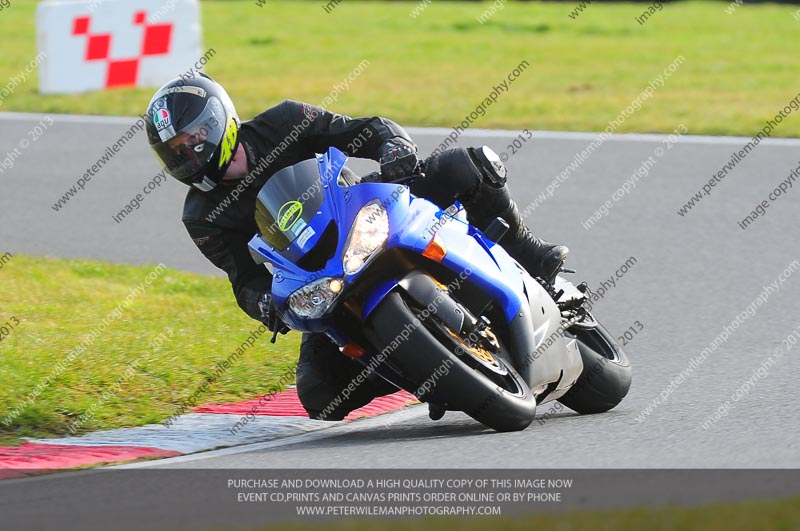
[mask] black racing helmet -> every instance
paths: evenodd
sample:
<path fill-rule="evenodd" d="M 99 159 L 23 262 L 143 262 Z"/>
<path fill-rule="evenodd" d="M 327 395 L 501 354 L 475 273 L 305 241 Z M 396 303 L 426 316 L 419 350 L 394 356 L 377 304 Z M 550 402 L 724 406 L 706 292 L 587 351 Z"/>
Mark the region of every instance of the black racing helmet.
<path fill-rule="evenodd" d="M 205 74 L 199 73 L 187 78 L 177 78 L 162 86 L 155 94 L 148 105 L 146 113 L 146 130 L 150 146 L 165 168 L 166 172 L 185 184 L 194 186 L 204 192 L 214 189 L 222 180 L 238 148 L 240 122 L 232 101 L 223 87 Z"/>

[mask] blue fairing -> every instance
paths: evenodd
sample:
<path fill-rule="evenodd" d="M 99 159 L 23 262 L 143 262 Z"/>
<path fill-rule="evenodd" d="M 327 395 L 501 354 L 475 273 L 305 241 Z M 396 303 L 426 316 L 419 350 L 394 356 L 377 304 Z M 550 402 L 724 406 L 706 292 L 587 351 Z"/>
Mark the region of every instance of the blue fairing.
<path fill-rule="evenodd" d="M 281 252 L 273 248 L 257 234 L 249 243 L 250 247 L 273 265 L 274 273 L 272 288 L 273 299 L 279 308 L 285 308 L 288 297 L 298 289 L 317 279 L 325 277 L 344 279 L 344 293 L 360 274 L 369 274 L 369 266 L 352 275 L 345 275 L 342 262 L 349 232 L 360 209 L 377 198 L 388 212 L 389 236 L 385 244 L 386 249 L 396 247 L 422 254 L 437 232 L 447 254 L 441 263 L 458 274 L 467 271 L 469 280 L 484 290 L 502 306 L 506 318 L 511 321 L 520 309 L 523 280 L 515 262 L 501 247 L 486 239 L 477 229 L 446 214 L 434 204 L 425 199 L 413 197 L 405 185 L 374 183 L 365 183 L 352 186 L 339 186 L 339 179 L 348 157 L 336 148 L 330 148 L 328 152 L 317 158 L 324 201 L 308 224 L 313 233 L 310 237 L 297 239 Z M 333 222 L 338 235 L 335 253 L 322 270 L 313 272 L 302 269 L 294 263 L 317 244 L 326 228 Z M 284 311 L 284 320 L 291 328 L 306 332 L 325 332 L 342 344 L 346 341 L 336 329 L 329 313 L 317 319 L 300 319 L 290 311 Z M 364 302 L 365 318 L 395 286 L 398 279 L 385 279 Z"/>

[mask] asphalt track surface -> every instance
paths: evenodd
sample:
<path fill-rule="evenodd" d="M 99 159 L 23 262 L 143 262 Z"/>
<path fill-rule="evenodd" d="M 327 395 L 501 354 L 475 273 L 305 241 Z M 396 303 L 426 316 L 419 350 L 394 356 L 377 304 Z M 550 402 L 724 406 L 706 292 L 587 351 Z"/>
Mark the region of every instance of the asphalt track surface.
<path fill-rule="evenodd" d="M 800 464 L 800 433 L 796 407 L 799 346 L 787 351 L 782 341 L 799 327 L 800 274 L 790 275 L 754 314 L 740 321 L 727 340 L 645 417 L 640 416 L 713 340 L 800 256 L 798 245 L 800 194 L 797 182 L 745 231 L 737 224 L 798 166 L 799 140 L 772 140 L 762 143 L 684 217 L 676 211 L 748 141 L 744 138 L 683 137 L 665 153 L 628 194 L 588 231 L 582 225 L 667 139 L 658 135 L 617 135 L 608 140 L 527 218 L 536 233 L 571 247 L 570 267 L 595 290 L 632 256 L 636 261 L 594 307 L 595 313 L 616 336 L 633 326 L 641 329 L 626 348 L 634 366 L 634 381 L 629 396 L 611 413 L 581 417 L 564 408 L 544 418 L 551 405 L 542 405 L 534 425 L 519 433 L 494 434 L 462 414 L 449 412 L 438 422 L 429 421 L 423 406 L 306 436 L 135 465 L 140 468 L 435 468 L 581 469 L 614 468 L 797 468 Z M 139 133 L 61 212 L 50 207 L 133 122 L 133 118 L 105 119 L 54 116 L 55 123 L 0 176 L 0 251 L 64 257 L 83 257 L 137 264 L 157 263 L 205 274 L 219 274 L 197 251 L 179 222 L 185 187 L 171 180 L 146 197 L 142 207 L 118 224 L 111 218 L 160 171 Z M 592 134 L 535 133 L 507 163 L 513 195 L 524 209 L 596 136 Z M 0 114 L 0 157 L 15 147 L 42 115 Z M 461 145 L 490 144 L 496 151 L 510 153 L 508 145 L 518 132 L 472 130 L 458 138 Z M 410 129 L 423 154 L 429 153 L 450 131 Z M 701 426 L 727 399 L 733 406 L 706 430 Z M 780 358 L 755 380 L 752 374 L 778 351 Z M 356 163 L 355 170 L 373 168 L 368 164 Z"/>
<path fill-rule="evenodd" d="M 800 467 L 800 425 L 796 424 L 797 350 L 788 351 L 723 418 L 706 431 L 700 425 L 754 373 L 799 323 L 800 275 L 790 276 L 756 313 L 741 324 L 725 343 L 642 422 L 636 417 L 724 330 L 800 253 L 797 243 L 800 200 L 798 184 L 744 231 L 736 224 L 798 165 L 799 140 L 774 140 L 761 145 L 684 218 L 675 212 L 746 142 L 743 138 L 683 138 L 589 231 L 581 225 L 665 140 L 660 136 L 614 136 L 589 157 L 527 220 L 538 234 L 571 246 L 570 264 L 594 290 L 632 256 L 637 260 L 593 308 L 611 331 L 621 334 L 638 320 L 644 327 L 625 348 L 634 365 L 634 381 L 630 394 L 619 407 L 606 414 L 580 417 L 566 410 L 517 434 L 494 434 L 463 415 L 449 412 L 440 422 L 429 422 L 422 407 L 385 429 L 370 428 L 309 443 L 187 462 L 181 466 L 314 467 L 665 467 Z M 133 122 L 133 118 L 99 119 L 56 117 L 54 125 L 18 159 L 12 169 L 1 174 L 0 217 L 3 251 L 40 255 L 94 258 L 135 264 L 158 263 L 198 273 L 220 274 L 198 252 L 180 224 L 183 186 L 171 180 L 146 197 L 142 207 L 118 224 L 111 219 L 159 170 L 141 134 L 127 146 L 58 213 L 50 207 Z M 591 141 L 595 135 L 539 133 L 507 162 L 514 197 L 524 209 Z M 0 155 L 13 149 L 41 115 L 0 115 Z M 485 143 L 502 153 L 516 133 L 471 131 L 459 138 L 463 146 Z M 444 130 L 411 130 L 423 153 L 429 153 L 448 132 Z M 489 454 L 484 449 L 497 446 L 505 451 Z"/>

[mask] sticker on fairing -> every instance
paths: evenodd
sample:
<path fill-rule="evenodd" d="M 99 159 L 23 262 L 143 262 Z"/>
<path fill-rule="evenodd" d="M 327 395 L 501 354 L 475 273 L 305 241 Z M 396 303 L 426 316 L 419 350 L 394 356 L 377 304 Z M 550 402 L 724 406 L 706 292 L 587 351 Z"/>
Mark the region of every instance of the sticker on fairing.
<path fill-rule="evenodd" d="M 297 245 L 302 249 L 311 237 L 315 234 L 315 230 L 311 226 L 307 226 L 307 227 L 300 235 L 297 240 Z"/>
<path fill-rule="evenodd" d="M 297 221 L 302 217 L 303 205 L 299 201 L 293 200 L 285 203 L 279 210 L 277 218 L 278 223 L 278 227 L 282 232 L 286 232 L 294 226 Z"/>

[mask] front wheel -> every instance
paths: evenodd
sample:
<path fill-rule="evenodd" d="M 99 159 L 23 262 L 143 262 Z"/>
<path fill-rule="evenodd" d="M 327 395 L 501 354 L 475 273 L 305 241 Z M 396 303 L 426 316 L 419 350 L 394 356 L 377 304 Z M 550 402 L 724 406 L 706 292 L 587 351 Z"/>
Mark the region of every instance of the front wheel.
<path fill-rule="evenodd" d="M 377 352 L 386 353 L 386 363 L 396 368 L 405 378 L 419 386 L 414 395 L 445 400 L 448 409 L 462 411 L 483 424 L 498 431 L 519 431 L 530 425 L 535 415 L 536 402 L 524 380 L 505 360 L 486 351 L 474 352 L 461 340 L 459 335 L 448 328 L 433 315 L 428 315 L 423 319 L 414 302 L 405 300 L 403 292 L 393 292 L 388 295 L 375 310 L 367 324 L 366 332 Z"/>
<path fill-rule="evenodd" d="M 620 403 L 630 388 L 632 377 L 631 365 L 626 354 L 604 327 L 598 322 L 595 327 L 587 329 L 576 329 L 571 333 L 577 340 L 584 367 L 580 377 L 575 384 L 559 401 L 576 412 L 582 414 L 602 413 L 610 410 Z"/>

